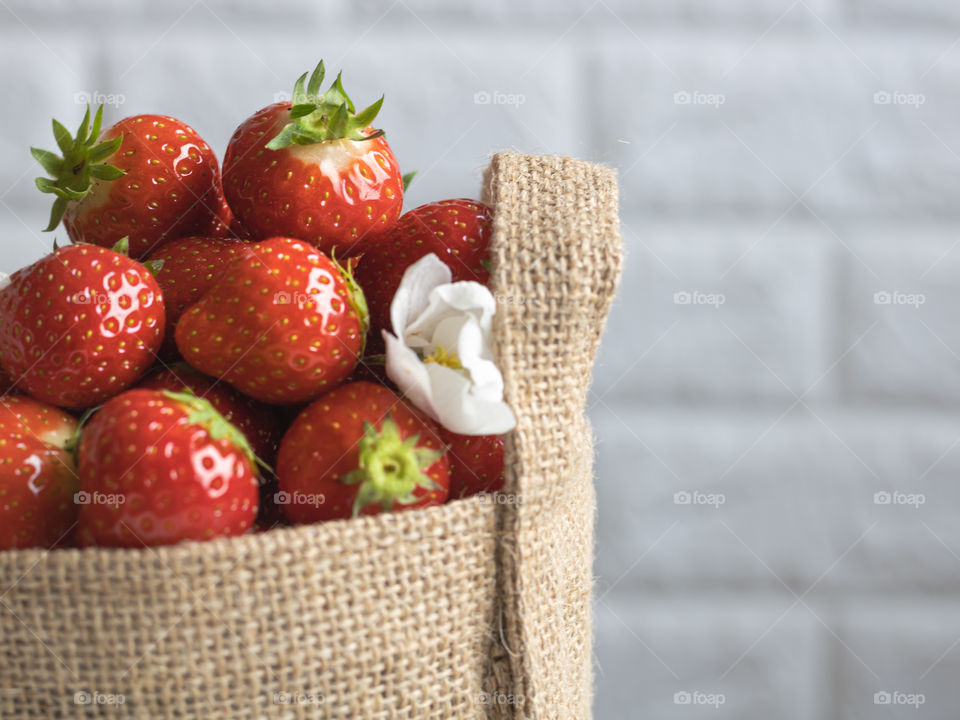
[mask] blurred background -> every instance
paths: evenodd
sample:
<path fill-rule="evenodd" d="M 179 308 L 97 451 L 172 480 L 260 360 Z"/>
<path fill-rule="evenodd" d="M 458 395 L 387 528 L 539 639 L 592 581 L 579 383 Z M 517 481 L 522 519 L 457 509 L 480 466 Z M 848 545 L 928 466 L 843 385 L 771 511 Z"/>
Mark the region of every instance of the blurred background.
<path fill-rule="evenodd" d="M 221 155 L 234 128 L 257 108 L 288 96 L 294 79 L 324 58 L 329 69 L 344 68 L 345 84 L 359 106 L 387 94 L 380 120 L 404 170 L 419 169 L 407 207 L 443 197 L 478 196 L 481 172 L 495 150 L 569 154 L 619 168 L 627 264 L 591 391 L 590 413 L 597 435 L 599 516 L 596 561 L 596 718 L 837 720 L 860 718 L 957 718 L 960 705 L 960 412 L 960 5 L 942 0 L 515 0 L 243 3 L 212 0 L 153 2 L 0 0 L 0 48 L 5 106 L 0 148 L 0 270 L 9 272 L 51 250 L 53 234 L 42 234 L 51 198 L 36 191 L 30 145 L 53 148 L 50 116 L 75 129 L 86 102 L 107 102 L 107 120 L 145 112 L 172 114 L 193 125 Z"/>

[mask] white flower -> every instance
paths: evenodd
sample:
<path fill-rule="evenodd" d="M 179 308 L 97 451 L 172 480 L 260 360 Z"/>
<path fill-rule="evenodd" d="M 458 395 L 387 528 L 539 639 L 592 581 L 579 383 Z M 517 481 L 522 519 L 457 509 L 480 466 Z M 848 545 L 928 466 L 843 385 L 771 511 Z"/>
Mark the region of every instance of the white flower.
<path fill-rule="evenodd" d="M 386 347 L 386 372 L 407 399 L 453 433 L 468 435 L 502 434 L 514 428 L 516 423 L 513 412 L 503 400 L 503 378 L 493 360 L 490 344 L 492 318 L 496 311 L 496 300 L 485 286 L 473 281 L 452 282 L 451 270 L 435 255 L 430 253 L 406 269 L 391 306 L 391 320 L 394 333 L 382 331 Z"/>

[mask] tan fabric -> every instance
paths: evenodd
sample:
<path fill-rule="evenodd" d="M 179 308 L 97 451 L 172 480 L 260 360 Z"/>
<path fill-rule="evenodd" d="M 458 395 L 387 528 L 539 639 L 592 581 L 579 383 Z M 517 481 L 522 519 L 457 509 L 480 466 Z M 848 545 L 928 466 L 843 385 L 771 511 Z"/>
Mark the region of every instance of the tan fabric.
<path fill-rule="evenodd" d="M 612 171 L 573 160 L 502 153 L 494 157 L 486 178 L 486 198 L 494 207 L 494 286 L 500 300 L 496 337 L 509 400 L 518 415 L 519 427 L 508 442 L 506 503 L 474 498 L 432 509 L 282 530 L 234 539 L 137 551 L 83 550 L 0 552 L 0 718 L 102 717 L 163 718 L 589 718 L 592 691 L 590 601 L 594 506 L 591 435 L 583 414 L 591 365 L 620 270 L 616 183 Z"/>

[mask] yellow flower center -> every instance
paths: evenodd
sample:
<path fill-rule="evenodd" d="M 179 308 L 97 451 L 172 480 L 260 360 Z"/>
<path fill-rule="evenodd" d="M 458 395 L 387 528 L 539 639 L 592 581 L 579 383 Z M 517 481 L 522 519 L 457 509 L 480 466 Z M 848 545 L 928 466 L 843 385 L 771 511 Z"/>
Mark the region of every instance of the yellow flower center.
<path fill-rule="evenodd" d="M 458 356 L 455 352 L 449 352 L 441 346 L 437 346 L 435 352 L 423 358 L 423 362 L 428 363 L 434 363 L 448 367 L 452 369 L 459 370 L 464 369 Z"/>

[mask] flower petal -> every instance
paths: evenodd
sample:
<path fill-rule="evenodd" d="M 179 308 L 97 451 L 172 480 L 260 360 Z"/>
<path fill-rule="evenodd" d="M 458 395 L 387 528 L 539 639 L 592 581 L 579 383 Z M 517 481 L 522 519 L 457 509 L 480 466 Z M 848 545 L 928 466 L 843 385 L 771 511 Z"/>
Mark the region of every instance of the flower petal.
<path fill-rule="evenodd" d="M 434 407 L 434 398 L 427 366 L 416 353 L 405 345 L 391 333 L 382 331 L 386 352 L 385 370 L 388 376 L 411 403 L 436 419 L 437 413 Z"/>
<path fill-rule="evenodd" d="M 477 396 L 473 391 L 472 383 L 462 374 L 442 365 L 431 364 L 427 367 L 434 397 L 442 399 L 442 403 L 437 403 L 433 416 L 439 423 L 452 432 L 465 435 L 503 434 L 513 429 L 516 424 L 514 414 L 507 404 L 501 400 L 493 400 Z"/>
<path fill-rule="evenodd" d="M 492 325 L 492 319 L 496 311 L 496 302 L 488 288 L 479 283 L 471 281 L 458 282 L 437 286 L 429 293 L 428 302 L 420 314 L 406 325 L 406 334 L 417 334 L 422 337 L 429 335 L 438 322 L 447 317 L 469 314 L 475 317 L 486 334 Z"/>
<path fill-rule="evenodd" d="M 452 276 L 450 269 L 433 253 L 425 256 L 407 268 L 391 304 L 391 321 L 394 333 L 403 342 L 406 327 L 422 314 L 428 306 L 431 293 L 436 287 L 450 283 Z"/>

